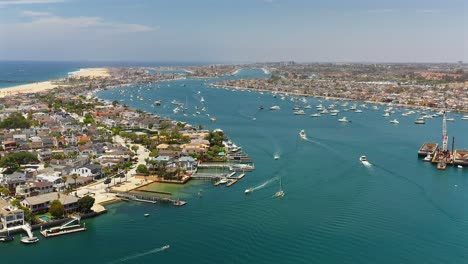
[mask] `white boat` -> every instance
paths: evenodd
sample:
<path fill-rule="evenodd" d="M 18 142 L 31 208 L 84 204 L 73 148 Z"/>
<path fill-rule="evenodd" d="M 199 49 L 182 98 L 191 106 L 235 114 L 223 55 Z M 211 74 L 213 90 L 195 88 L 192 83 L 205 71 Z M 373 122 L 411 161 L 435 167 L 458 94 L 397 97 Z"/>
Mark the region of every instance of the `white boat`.
<path fill-rule="evenodd" d="M 301 130 L 299 134 L 302 140 L 303 138 L 303 140 L 307 139 L 307 137 L 305 131 L 306 130 Z"/>
<path fill-rule="evenodd" d="M 368 161 L 366 157 L 366 155 L 365 157 L 364 155 L 359 158 L 359 159 L 363 165 L 368 166 L 372 165 L 368 162 Z"/>
<path fill-rule="evenodd" d="M 275 160 L 279 160 L 280 159 L 280 155 L 279 154 L 275 154 L 274 157 Z"/>
<path fill-rule="evenodd" d="M 318 114 L 311 114 L 310 117 L 321 117 L 321 114 L 317 113 Z"/>
<path fill-rule="evenodd" d="M 463 166 L 461 165 L 456 166 L 460 169 L 463 169 Z"/>
<path fill-rule="evenodd" d="M 271 110 L 280 110 L 280 106 L 276 105 L 269 108 Z"/>
<path fill-rule="evenodd" d="M 23 237 L 21 240 L 22 243 L 27 244 L 32 244 L 37 242 L 40 240 L 36 237 Z"/>
<path fill-rule="evenodd" d="M 338 113 L 331 113 L 330 116 L 337 116 Z"/>
<path fill-rule="evenodd" d="M 353 112 L 357 113 L 362 113 L 363 111 L 359 109 L 358 109 Z"/>
<path fill-rule="evenodd" d="M 313 108 L 309 105 L 308 105 L 303 108 L 307 109 L 309 109 Z"/>
<path fill-rule="evenodd" d="M 415 120 L 415 124 L 425 124 L 425 122 L 424 118 L 420 118 L 422 117 L 418 118 Z"/>
<path fill-rule="evenodd" d="M 389 121 L 390 123 L 395 124 L 399 124 L 399 121 L 396 119 L 392 119 L 394 120 Z"/>
<path fill-rule="evenodd" d="M 279 198 L 283 197 L 284 195 L 284 191 L 282 190 L 281 177 L 279 180 L 279 190 L 275 193 L 274 197 Z"/>
<path fill-rule="evenodd" d="M 143 215 L 146 217 L 149 217 L 150 214 L 147 213 Z"/>
<path fill-rule="evenodd" d="M 200 102 L 203 103 L 205 102 L 204 98 L 202 97 L 201 96 Z"/>
<path fill-rule="evenodd" d="M 323 114 L 327 114 L 330 112 L 326 109 L 323 109 L 321 113 Z"/>
<path fill-rule="evenodd" d="M 165 250 L 170 248 L 170 245 L 166 245 L 162 247 L 161 250 Z"/>
<path fill-rule="evenodd" d="M 297 115 L 305 115 L 305 112 L 302 110 L 297 110 L 299 111 L 295 111 L 294 114 Z"/>
<path fill-rule="evenodd" d="M 348 123 L 350 121 L 346 119 L 348 118 L 344 117 L 339 119 L 338 118 L 338 122 Z"/>
<path fill-rule="evenodd" d="M 461 119 L 462 120 L 468 120 L 468 115 L 464 115 Z"/>
<path fill-rule="evenodd" d="M 386 113 L 382 116 L 384 117 L 389 117 L 390 115 L 390 113 L 389 112 L 385 112 Z"/>
<path fill-rule="evenodd" d="M 224 184 L 228 182 L 228 179 L 225 177 L 223 177 L 219 182 L 220 184 Z"/>
<path fill-rule="evenodd" d="M 454 122 L 456 120 L 453 118 L 446 118 L 446 121 Z"/>
<path fill-rule="evenodd" d="M 214 117 L 210 118 L 211 122 L 216 122 L 218 120 Z"/>
<path fill-rule="evenodd" d="M 432 161 L 432 157 L 429 153 L 423 160 L 427 162 L 428 162 Z"/>
<path fill-rule="evenodd" d="M 160 106 L 161 104 L 161 100 L 158 100 L 154 102 L 155 105 Z"/>
<path fill-rule="evenodd" d="M 249 188 L 244 191 L 245 194 L 249 194 L 253 192 L 253 188 Z"/>

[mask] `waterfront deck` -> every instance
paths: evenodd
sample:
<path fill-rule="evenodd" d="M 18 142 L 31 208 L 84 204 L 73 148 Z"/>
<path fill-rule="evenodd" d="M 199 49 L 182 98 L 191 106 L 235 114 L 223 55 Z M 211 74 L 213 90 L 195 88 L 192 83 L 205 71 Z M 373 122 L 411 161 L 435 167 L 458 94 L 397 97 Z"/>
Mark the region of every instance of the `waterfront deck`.
<path fill-rule="evenodd" d="M 418 151 L 418 156 L 423 157 L 427 156 L 428 155 L 434 156 L 435 153 L 437 149 L 438 145 L 437 143 L 431 142 L 425 142 Z"/>

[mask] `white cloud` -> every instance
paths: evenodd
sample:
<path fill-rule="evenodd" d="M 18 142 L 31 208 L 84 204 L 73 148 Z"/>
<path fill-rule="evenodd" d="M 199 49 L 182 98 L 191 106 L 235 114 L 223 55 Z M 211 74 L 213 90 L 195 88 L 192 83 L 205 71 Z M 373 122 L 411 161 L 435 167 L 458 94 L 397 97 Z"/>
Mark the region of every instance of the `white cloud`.
<path fill-rule="evenodd" d="M 25 10 L 27 11 L 23 11 L 22 14 L 23 16 L 32 17 L 51 16 L 49 15 L 52 15 L 48 12 L 44 12 L 34 11 Z"/>
<path fill-rule="evenodd" d="M 0 0 L 0 6 L 15 5 L 34 4 L 41 4 L 56 3 L 65 2 L 65 0 Z"/>

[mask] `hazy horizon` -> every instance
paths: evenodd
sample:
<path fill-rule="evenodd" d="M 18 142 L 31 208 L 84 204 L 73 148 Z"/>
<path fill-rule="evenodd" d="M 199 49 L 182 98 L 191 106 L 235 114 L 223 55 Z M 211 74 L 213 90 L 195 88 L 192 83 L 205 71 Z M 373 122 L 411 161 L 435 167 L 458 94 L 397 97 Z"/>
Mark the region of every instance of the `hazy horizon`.
<path fill-rule="evenodd" d="M 435 1 L 414 0 L 408 1 L 399 0 L 381 3 L 369 0 L 344 1 L 340 0 L 322 1 L 290 0 L 254 0 L 220 1 L 210 0 L 188 1 L 179 0 L 171 1 L 158 0 L 152 1 L 104 0 L 100 1 L 84 0 L 0 0 L 0 60 L 19 61 L 166 62 L 244 63 L 290 61 L 302 63 L 453 63 L 459 61 L 468 61 L 468 13 L 467 4 L 461 0 Z"/>

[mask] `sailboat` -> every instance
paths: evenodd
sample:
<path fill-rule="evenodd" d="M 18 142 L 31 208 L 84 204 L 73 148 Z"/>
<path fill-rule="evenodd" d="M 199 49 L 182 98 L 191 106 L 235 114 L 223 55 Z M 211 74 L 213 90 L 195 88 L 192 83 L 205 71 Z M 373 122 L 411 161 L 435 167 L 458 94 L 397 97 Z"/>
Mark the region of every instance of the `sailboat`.
<path fill-rule="evenodd" d="M 282 190 L 281 177 L 279 180 L 279 191 L 276 192 L 274 196 L 276 198 L 280 198 L 284 196 L 284 191 Z"/>

